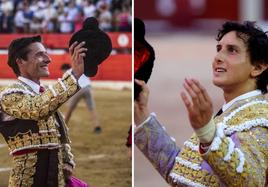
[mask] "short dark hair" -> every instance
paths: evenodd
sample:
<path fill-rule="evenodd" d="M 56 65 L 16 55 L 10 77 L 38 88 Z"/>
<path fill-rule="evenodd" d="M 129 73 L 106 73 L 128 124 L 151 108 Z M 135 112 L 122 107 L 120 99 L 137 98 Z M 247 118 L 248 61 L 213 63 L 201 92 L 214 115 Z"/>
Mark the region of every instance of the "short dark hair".
<path fill-rule="evenodd" d="M 267 33 L 257 26 L 255 22 L 246 21 L 242 23 L 227 21 L 227 22 L 223 24 L 222 28 L 220 29 L 216 38 L 217 41 L 220 41 L 223 37 L 226 34 L 232 31 L 236 31 L 236 34 L 238 38 L 242 39 L 242 41 L 246 44 L 248 53 L 249 53 L 250 58 L 251 62 L 252 65 L 267 64 L 268 64 L 268 38 Z M 266 69 L 262 74 L 257 77 L 257 81 L 256 83 L 257 89 L 261 90 L 263 94 L 267 93 L 268 75 L 268 69 Z"/>
<path fill-rule="evenodd" d="M 21 75 L 20 74 L 20 71 L 16 62 L 16 61 L 19 57 L 19 59 L 27 60 L 27 56 L 30 51 L 28 47 L 31 44 L 37 42 L 41 42 L 42 40 L 40 35 L 36 35 L 38 36 L 26 37 L 25 37 L 13 40 L 9 46 L 8 51 L 8 64 L 12 69 L 17 76 Z"/>
<path fill-rule="evenodd" d="M 61 65 L 61 70 L 64 71 L 68 70 L 72 67 L 70 66 L 72 65 L 65 63 Z"/>

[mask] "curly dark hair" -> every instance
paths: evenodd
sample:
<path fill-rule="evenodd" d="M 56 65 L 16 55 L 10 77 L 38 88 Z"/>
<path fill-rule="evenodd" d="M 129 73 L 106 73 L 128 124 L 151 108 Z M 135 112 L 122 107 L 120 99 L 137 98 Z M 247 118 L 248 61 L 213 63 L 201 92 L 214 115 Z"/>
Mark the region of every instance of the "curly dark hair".
<path fill-rule="evenodd" d="M 251 64 L 255 66 L 262 64 L 268 64 L 268 37 L 266 33 L 262 29 L 257 26 L 255 22 L 246 21 L 242 23 L 227 21 L 227 22 L 223 24 L 222 28 L 220 29 L 216 38 L 217 41 L 220 41 L 223 37 L 226 34 L 232 31 L 236 31 L 236 34 L 238 38 L 242 39 L 242 40 L 245 44 L 250 57 Z M 257 77 L 256 85 L 258 87 L 256 88 L 261 90 L 263 94 L 267 93 L 268 75 L 268 68 Z"/>
<path fill-rule="evenodd" d="M 20 74 L 20 71 L 17 63 L 16 60 L 19 59 L 27 60 L 27 56 L 30 51 L 28 47 L 31 44 L 37 42 L 41 42 L 42 40 L 40 35 L 36 36 L 30 37 L 25 37 L 13 40 L 9 46 L 8 51 L 8 64 L 12 69 L 17 76 L 21 75 Z"/>

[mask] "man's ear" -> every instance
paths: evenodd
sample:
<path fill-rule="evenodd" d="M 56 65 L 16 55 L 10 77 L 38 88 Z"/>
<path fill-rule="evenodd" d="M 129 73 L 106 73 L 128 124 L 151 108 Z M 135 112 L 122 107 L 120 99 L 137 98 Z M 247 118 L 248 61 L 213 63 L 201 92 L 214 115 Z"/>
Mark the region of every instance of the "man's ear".
<path fill-rule="evenodd" d="M 253 70 L 251 72 L 251 76 L 253 77 L 257 77 L 258 76 L 268 68 L 268 64 L 260 63 L 258 64 L 257 64 L 253 66 Z"/>
<path fill-rule="evenodd" d="M 22 59 L 18 58 L 17 57 L 16 62 L 18 65 L 23 64 Z"/>

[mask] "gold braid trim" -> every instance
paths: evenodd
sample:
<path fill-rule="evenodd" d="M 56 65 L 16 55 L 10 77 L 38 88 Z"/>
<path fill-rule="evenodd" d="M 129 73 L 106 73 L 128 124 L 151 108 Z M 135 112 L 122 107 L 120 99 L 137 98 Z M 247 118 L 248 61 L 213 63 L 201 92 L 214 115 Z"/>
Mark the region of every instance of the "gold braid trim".
<path fill-rule="evenodd" d="M 206 186 L 212 186 L 214 187 L 219 186 L 219 181 L 217 177 L 213 175 L 209 174 L 209 172 L 205 170 L 194 170 L 185 166 L 180 164 L 176 164 L 174 168 L 173 168 L 171 173 L 174 173 L 187 179 L 196 183 L 198 183 L 202 184 Z M 173 184 L 176 184 L 172 181 L 174 180 L 171 180 Z"/>
<path fill-rule="evenodd" d="M 58 169 L 59 173 L 58 171 L 58 186 L 60 187 L 64 187 L 65 185 L 65 181 L 63 171 L 63 166 L 64 168 L 63 160 L 62 151 L 63 150 L 59 149 L 58 154 L 58 161 L 59 159 Z"/>
<path fill-rule="evenodd" d="M 244 123 L 250 120 L 254 120 L 254 119 L 266 117 L 264 118 L 268 119 L 268 115 L 264 115 L 264 114 L 268 114 L 268 105 L 260 104 L 256 104 L 242 110 L 237 113 L 235 117 L 234 117 L 228 121 L 228 126 L 236 126 L 236 125 Z"/>
<path fill-rule="evenodd" d="M 211 186 L 215 187 L 219 185 L 219 181 L 217 177 L 211 174 L 207 171 L 203 169 L 195 170 L 191 168 L 188 166 L 175 162 L 175 163 L 171 172 L 172 173 L 176 175 L 180 176 L 194 183 L 199 183 L 205 186 Z M 190 166 L 192 164 L 202 167 L 201 166 L 203 159 L 198 151 L 193 150 L 186 146 L 185 145 L 177 157 L 189 162 Z M 195 134 L 187 141 L 190 142 L 195 146 L 199 146 L 199 141 Z M 171 181 L 172 185 L 176 186 L 178 182 L 178 181 L 174 180 L 170 177 L 169 181 Z"/>
<path fill-rule="evenodd" d="M 225 137 L 223 140 L 222 138 L 222 142 L 220 145 L 220 149 L 217 150 L 212 152 L 207 156 L 204 156 L 208 162 L 216 168 L 218 169 L 215 171 L 218 176 L 221 180 L 226 182 L 229 186 L 243 186 L 243 181 L 247 178 L 249 173 L 249 169 L 247 163 L 245 162 L 243 166 L 243 172 L 239 174 L 236 170 L 240 162 L 239 158 L 239 154 L 235 151 L 231 154 L 231 159 L 228 161 L 224 161 L 218 158 L 223 158 L 227 154 L 229 142 Z M 232 181 L 229 181 L 230 177 L 232 177 Z M 228 164 L 226 163 L 224 162 L 228 162 Z"/>

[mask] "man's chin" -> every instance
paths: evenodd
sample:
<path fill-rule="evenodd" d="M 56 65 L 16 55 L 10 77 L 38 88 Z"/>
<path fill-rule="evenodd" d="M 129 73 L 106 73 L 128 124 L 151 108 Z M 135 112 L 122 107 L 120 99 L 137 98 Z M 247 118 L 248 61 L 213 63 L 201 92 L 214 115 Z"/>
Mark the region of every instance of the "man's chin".
<path fill-rule="evenodd" d="M 222 87 L 223 85 L 222 81 L 221 81 L 214 79 L 213 80 L 213 84 L 218 87 Z"/>
<path fill-rule="evenodd" d="M 39 76 L 42 77 L 49 77 L 50 73 L 48 72 L 44 73 L 43 73 Z"/>

